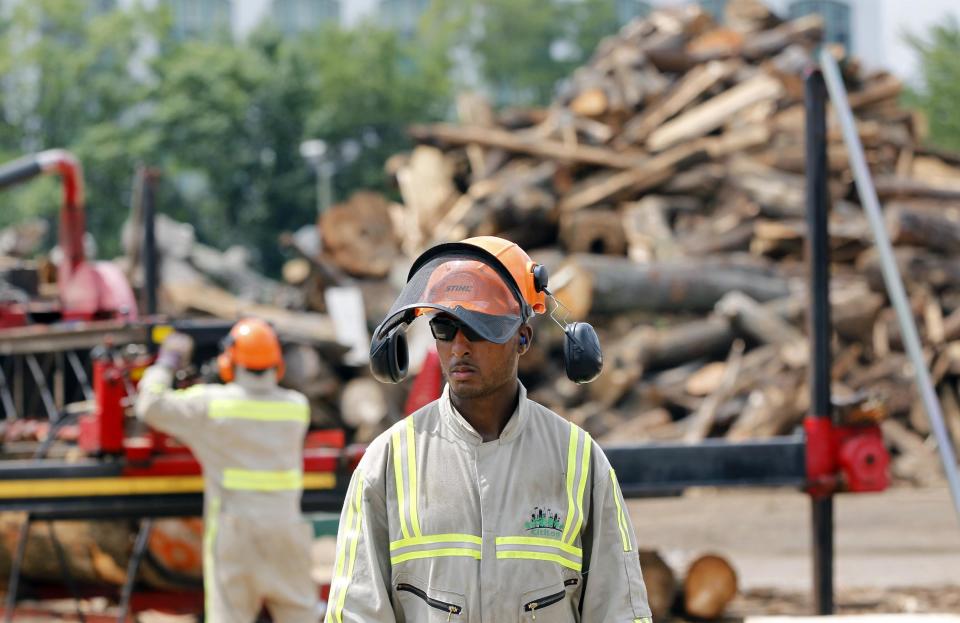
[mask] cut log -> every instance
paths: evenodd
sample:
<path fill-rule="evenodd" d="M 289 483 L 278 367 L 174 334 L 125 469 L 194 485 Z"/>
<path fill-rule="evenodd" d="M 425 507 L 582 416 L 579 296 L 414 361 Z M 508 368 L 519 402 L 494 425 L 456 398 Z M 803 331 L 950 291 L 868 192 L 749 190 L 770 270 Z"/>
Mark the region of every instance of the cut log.
<path fill-rule="evenodd" d="M 714 262 L 684 261 L 665 263 L 637 264 L 627 259 L 579 254 L 571 256 L 561 270 L 569 268 L 577 276 L 573 279 L 585 280 L 588 286 L 576 286 L 576 292 L 588 292 L 588 299 L 577 304 L 593 313 L 616 313 L 639 310 L 658 312 L 708 312 L 727 291 L 740 290 L 759 301 L 766 301 L 788 295 L 789 290 L 785 279 L 755 270 L 731 266 L 716 266 Z"/>
<path fill-rule="evenodd" d="M 709 132 L 722 126 L 730 116 L 746 107 L 768 99 L 775 99 L 781 95 L 783 90 L 782 82 L 766 74 L 761 74 L 723 93 L 692 109 L 673 120 L 666 123 L 650 134 L 645 144 L 651 151 L 658 152 L 680 143 L 703 136 Z"/>
<path fill-rule="evenodd" d="M 436 222 L 442 218 L 456 202 L 459 196 L 453 181 L 453 163 L 438 149 L 427 146 L 419 146 L 414 149 L 406 163 L 397 170 L 396 177 L 404 203 L 407 207 L 406 229 L 403 233 L 403 249 L 410 255 L 414 255 L 426 244 L 428 233 Z"/>
<path fill-rule="evenodd" d="M 688 615 L 703 619 L 711 620 L 719 618 L 738 591 L 736 573 L 730 563 L 723 557 L 713 554 L 699 556 L 690 566 L 685 576 L 683 585 L 685 610 Z"/>
<path fill-rule="evenodd" d="M 664 620 L 668 618 L 676 597 L 677 587 L 677 579 L 671 568 L 656 551 L 640 549 L 639 554 L 640 564 L 644 582 L 647 590 L 648 603 L 654 620 Z"/>
<path fill-rule="evenodd" d="M 664 197 L 648 196 L 638 202 L 625 204 L 621 207 L 623 228 L 628 248 L 628 255 L 634 262 L 647 262 L 655 259 L 668 260 L 675 258 L 680 254 L 674 239 L 668 220 L 668 202 Z"/>
<path fill-rule="evenodd" d="M 518 153 L 524 153 L 551 160 L 577 162 L 619 169 L 627 169 L 644 165 L 647 158 L 643 155 L 618 152 L 610 149 L 583 145 L 569 144 L 560 141 L 546 140 L 526 140 L 510 132 L 490 128 L 462 127 L 445 124 L 435 124 L 428 126 L 414 126 L 409 130 L 412 137 L 420 141 L 436 141 L 454 145 L 475 144 L 487 147 L 495 147 Z"/>
<path fill-rule="evenodd" d="M 947 255 L 960 255 L 960 220 L 954 220 L 931 212 L 912 209 L 905 205 L 894 204 L 886 207 L 885 216 L 887 228 L 892 243 L 896 245 L 905 245 L 922 246 Z"/>
<path fill-rule="evenodd" d="M 734 61 L 725 62 L 715 61 L 697 66 L 690 71 L 675 85 L 671 91 L 660 100 L 645 108 L 643 112 L 627 123 L 620 135 L 618 146 L 622 147 L 627 144 L 643 142 L 651 132 L 692 103 L 703 94 L 723 80 L 728 79 L 740 65 Z"/>
<path fill-rule="evenodd" d="M 386 276 L 396 261 L 399 253 L 399 238 L 389 214 L 389 202 L 381 194 L 370 192 L 356 192 L 345 202 L 334 206 L 323 213 L 320 219 L 320 228 L 325 254 L 339 267 L 352 276 L 381 278 Z"/>
<path fill-rule="evenodd" d="M 725 363 L 724 373 L 718 386 L 711 394 L 704 399 L 697 411 L 686 419 L 687 431 L 684 436 L 684 440 L 689 443 L 699 442 L 708 436 L 720 407 L 733 394 L 737 377 L 740 371 L 745 346 L 743 340 L 736 340 Z"/>
<path fill-rule="evenodd" d="M 610 210 L 584 210 L 563 215 L 560 220 L 560 240 L 567 253 L 591 253 L 618 256 L 624 255 L 626 248 L 626 240 L 623 223 L 619 214 Z"/>
<path fill-rule="evenodd" d="M 349 381 L 345 384 L 340 400 L 340 408 L 342 420 L 346 425 L 355 428 L 377 424 L 387 416 L 388 412 L 387 401 L 383 393 L 383 385 L 372 378 L 360 377 Z"/>
<path fill-rule="evenodd" d="M 772 29 L 754 34 L 747 38 L 742 49 L 742 55 L 749 60 L 772 56 L 795 43 L 801 43 L 814 44 L 819 43 L 823 33 L 823 18 L 817 14 L 811 14 L 782 24 Z"/>

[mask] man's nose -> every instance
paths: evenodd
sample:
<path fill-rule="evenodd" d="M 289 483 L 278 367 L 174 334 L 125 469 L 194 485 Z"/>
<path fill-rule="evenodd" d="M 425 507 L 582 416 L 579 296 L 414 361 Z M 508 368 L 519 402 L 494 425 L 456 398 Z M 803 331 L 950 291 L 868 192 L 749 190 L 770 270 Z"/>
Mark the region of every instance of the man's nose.
<path fill-rule="evenodd" d="M 452 351 L 454 355 L 461 357 L 471 352 L 471 342 L 466 337 L 463 330 L 459 329 L 455 335 L 452 342 Z"/>

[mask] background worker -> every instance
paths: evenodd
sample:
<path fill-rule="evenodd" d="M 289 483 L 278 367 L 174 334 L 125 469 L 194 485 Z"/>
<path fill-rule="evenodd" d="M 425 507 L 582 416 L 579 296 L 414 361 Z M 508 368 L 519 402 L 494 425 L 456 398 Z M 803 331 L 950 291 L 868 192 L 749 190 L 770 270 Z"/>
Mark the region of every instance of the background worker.
<path fill-rule="evenodd" d="M 614 472 L 599 446 L 583 430 L 529 399 L 517 375 L 519 357 L 527 352 L 532 342 L 531 316 L 545 311 L 546 275 L 518 246 L 501 238 L 483 237 L 431 248 L 414 263 L 407 284 L 373 337 L 371 360 L 376 377 L 395 382 L 404 375 L 406 349 L 402 331 L 418 316 L 428 315 L 447 384 L 440 398 L 393 426 L 370 445 L 351 481 L 340 522 L 335 570 L 327 614 L 327 622 L 450 621 L 564 621 L 649 623 L 650 614 L 638 559 L 636 539 Z M 568 326 L 567 371 L 576 378 L 594 349 L 582 328 Z M 591 376 L 599 372 L 599 345 L 596 341 L 596 366 Z"/>
<path fill-rule="evenodd" d="M 174 332 L 163 342 L 156 363 L 145 371 L 136 404 L 136 415 L 152 427 L 169 434 L 188 446 L 203 467 L 205 527 L 203 549 L 205 607 L 207 623 L 243 623 L 255 620 L 264 604 L 278 623 L 317 621 L 317 590 L 311 578 L 312 528 L 301 515 L 303 440 L 310 420 L 307 400 L 301 393 L 277 387 L 284 370 L 281 346 L 273 329 L 263 320 L 247 319 L 238 322 L 229 333 L 218 363 L 224 384 L 195 385 L 184 390 L 170 390 L 175 371 L 189 363 L 194 344 L 191 337 Z"/>

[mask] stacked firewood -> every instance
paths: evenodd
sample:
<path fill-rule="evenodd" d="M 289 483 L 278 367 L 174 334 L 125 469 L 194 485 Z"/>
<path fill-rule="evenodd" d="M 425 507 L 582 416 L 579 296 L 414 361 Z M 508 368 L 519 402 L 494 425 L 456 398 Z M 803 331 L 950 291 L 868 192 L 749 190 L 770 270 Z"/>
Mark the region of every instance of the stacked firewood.
<path fill-rule="evenodd" d="M 459 124 L 422 125 L 410 129 L 419 146 L 388 161 L 386 167 L 402 195 L 403 207 L 359 195 L 320 222 L 325 241 L 341 231 L 358 247 L 378 250 L 362 267 L 326 255 L 353 276 L 382 278 L 433 243 L 489 233 L 513 239 L 551 269 L 551 282 L 571 319 L 590 319 L 600 332 L 606 358 L 604 374 L 593 384 L 577 387 L 564 378 L 561 363 L 562 332 L 548 320 L 538 323 L 534 350 L 521 362 L 523 378 L 534 398 L 579 423 L 602 441 L 737 439 L 772 436 L 793 431 L 808 408 L 807 375 L 803 78 L 824 30 L 818 15 L 784 22 L 755 0 L 729 1 L 724 27 L 696 6 L 654 12 L 601 43 L 591 61 L 572 75 L 561 95 L 549 109 L 493 111 L 480 96 L 464 95 L 458 102 Z M 841 62 L 843 75 L 932 369 L 955 438 L 960 442 L 960 261 L 960 157 L 923 147 L 925 125 L 920 114 L 899 107 L 900 81 L 886 72 L 866 71 L 840 48 L 828 48 Z M 919 483 L 939 478 L 935 456 L 923 439 L 931 432 L 914 391 L 910 369 L 880 274 L 872 234 L 861 211 L 836 117 L 828 113 L 834 342 L 834 398 L 843 417 L 880 420 L 899 457 L 894 472 Z M 351 262 L 370 254 L 350 250 L 343 253 Z"/>

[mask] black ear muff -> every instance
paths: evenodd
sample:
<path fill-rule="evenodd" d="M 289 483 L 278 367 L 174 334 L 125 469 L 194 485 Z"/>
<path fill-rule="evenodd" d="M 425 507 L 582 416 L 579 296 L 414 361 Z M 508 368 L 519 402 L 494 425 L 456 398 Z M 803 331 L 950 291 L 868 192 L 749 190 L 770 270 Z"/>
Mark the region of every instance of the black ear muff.
<path fill-rule="evenodd" d="M 549 274 L 545 265 L 537 264 L 533 269 L 534 285 L 536 292 L 545 292 L 548 286 Z"/>
<path fill-rule="evenodd" d="M 564 361 L 566 373 L 569 379 L 577 383 L 587 383 L 598 377 L 602 369 L 603 361 L 601 347 L 596 331 L 589 323 L 581 322 L 574 322 L 565 326 L 566 338 L 564 344 Z"/>
<path fill-rule="evenodd" d="M 406 336 L 403 327 L 396 327 L 386 338 L 372 340 L 370 352 L 370 365 L 373 376 L 378 380 L 385 383 L 398 383 L 406 377 L 408 370 L 408 352 Z"/>

